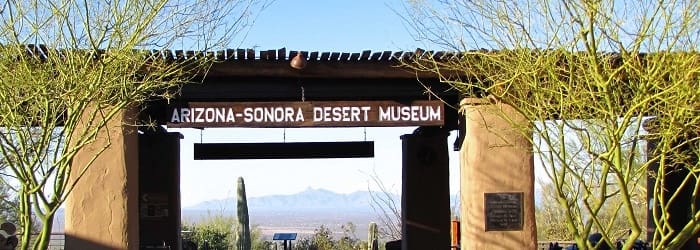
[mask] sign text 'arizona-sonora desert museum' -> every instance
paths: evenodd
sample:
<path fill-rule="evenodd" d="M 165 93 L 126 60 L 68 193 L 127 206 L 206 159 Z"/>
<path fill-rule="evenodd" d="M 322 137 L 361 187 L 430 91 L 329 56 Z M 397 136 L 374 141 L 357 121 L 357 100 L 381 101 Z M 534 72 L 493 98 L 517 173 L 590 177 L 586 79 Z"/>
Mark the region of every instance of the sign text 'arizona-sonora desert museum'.
<path fill-rule="evenodd" d="M 405 103 L 393 101 L 334 101 L 330 102 L 314 101 L 306 101 L 304 102 L 192 102 L 174 105 L 169 108 L 169 127 L 360 127 L 383 126 L 439 126 L 444 124 L 444 107 L 442 101 L 414 101 Z"/>

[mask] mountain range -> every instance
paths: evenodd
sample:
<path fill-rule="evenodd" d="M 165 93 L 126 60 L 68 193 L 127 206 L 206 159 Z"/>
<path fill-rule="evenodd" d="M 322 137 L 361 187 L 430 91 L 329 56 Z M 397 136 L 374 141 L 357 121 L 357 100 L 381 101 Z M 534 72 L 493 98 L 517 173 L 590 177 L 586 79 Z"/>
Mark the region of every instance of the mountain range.
<path fill-rule="evenodd" d="M 248 207 L 250 211 L 309 211 L 307 212 L 320 211 L 353 212 L 372 212 L 372 201 L 373 197 L 378 197 L 383 198 L 390 197 L 395 203 L 397 207 L 400 207 L 400 196 L 396 194 L 385 194 L 380 192 L 358 191 L 347 194 L 338 193 L 324 189 L 318 189 L 308 188 L 305 190 L 296 194 L 284 195 L 273 195 L 248 198 Z M 200 210 L 217 211 L 224 210 L 235 211 L 237 201 L 237 197 L 230 197 L 225 199 L 205 201 L 189 207 L 183 207 L 183 210 Z"/>

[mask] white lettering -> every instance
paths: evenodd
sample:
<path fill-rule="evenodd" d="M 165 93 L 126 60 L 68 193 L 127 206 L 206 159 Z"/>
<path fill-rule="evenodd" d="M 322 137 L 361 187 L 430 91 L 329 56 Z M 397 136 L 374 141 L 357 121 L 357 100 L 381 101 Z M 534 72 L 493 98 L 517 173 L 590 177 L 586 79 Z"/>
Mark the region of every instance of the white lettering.
<path fill-rule="evenodd" d="M 334 108 L 331 108 L 333 114 L 332 121 L 340 121 L 342 118 L 342 108 L 336 107 L 332 107 Z"/>
<path fill-rule="evenodd" d="M 440 107 L 435 108 L 430 106 L 391 106 L 387 107 L 379 107 L 379 121 L 426 121 L 441 120 Z"/>
<path fill-rule="evenodd" d="M 228 113 L 226 117 L 226 122 L 235 122 L 235 116 L 234 112 L 232 108 L 229 108 L 228 111 Z"/>
<path fill-rule="evenodd" d="M 244 121 L 247 122 L 252 122 L 253 120 L 253 112 L 252 108 L 245 108 L 244 111 Z"/>
<path fill-rule="evenodd" d="M 180 121 L 180 117 L 178 113 L 177 108 L 175 108 L 172 113 L 171 122 L 176 123 L 176 122 L 179 123 Z"/>
<path fill-rule="evenodd" d="M 299 121 L 303 122 L 304 120 L 304 118 L 303 113 L 301 108 L 297 108 L 296 120 L 294 121 L 301 122 Z"/>
<path fill-rule="evenodd" d="M 218 122 L 219 121 L 225 121 L 226 115 L 226 109 L 222 108 L 218 108 L 216 109 L 215 110 L 216 115 L 215 113 L 216 118 L 214 119 Z"/>
<path fill-rule="evenodd" d="M 294 110 L 291 108 L 285 108 L 284 111 L 284 120 L 287 121 L 293 121 Z"/>
<path fill-rule="evenodd" d="M 331 107 L 324 107 L 323 109 L 324 113 L 323 120 L 325 121 L 329 121 L 331 117 Z"/>
<path fill-rule="evenodd" d="M 274 108 L 265 108 L 267 109 L 263 109 L 265 114 L 262 121 L 274 121 Z M 262 109 L 260 108 L 255 108 L 258 109 Z"/>
<path fill-rule="evenodd" d="M 410 120 L 412 121 L 416 121 L 419 120 L 419 114 L 418 112 L 422 110 L 420 106 L 411 106 L 411 116 Z"/>
<path fill-rule="evenodd" d="M 182 122 L 191 122 L 190 115 L 190 109 L 188 108 L 181 108 L 181 115 L 180 115 Z"/>
<path fill-rule="evenodd" d="M 274 109 L 275 117 L 274 121 L 276 122 L 280 122 L 285 121 L 285 111 L 283 108 L 279 107 L 275 108 Z"/>
<path fill-rule="evenodd" d="M 315 122 L 322 121 L 327 122 L 331 121 L 336 122 L 341 122 L 368 121 L 369 117 L 368 113 L 372 108 L 368 106 L 356 107 L 358 106 L 345 106 L 341 107 L 313 107 L 313 119 Z"/>
<path fill-rule="evenodd" d="M 384 121 L 391 120 L 391 108 L 387 108 L 387 110 L 384 109 L 384 107 L 379 107 L 379 121 Z"/>
<path fill-rule="evenodd" d="M 429 120 L 442 120 L 441 117 L 441 113 L 440 108 L 442 107 L 438 106 L 437 109 L 433 109 L 432 106 L 429 112 Z"/>
<path fill-rule="evenodd" d="M 359 108 L 355 107 L 353 107 L 351 111 L 351 116 L 350 120 L 353 121 L 360 121 L 359 115 L 361 110 Z"/>
<path fill-rule="evenodd" d="M 203 120 L 202 115 L 203 114 L 204 108 L 194 108 L 194 113 L 196 118 L 195 118 L 193 122 L 204 122 L 204 118 Z"/>
<path fill-rule="evenodd" d="M 215 118 L 215 110 L 212 108 L 206 108 L 204 112 L 205 114 L 205 118 L 206 122 L 214 122 Z"/>
<path fill-rule="evenodd" d="M 175 123 L 235 123 L 237 117 L 248 123 L 254 122 L 259 123 L 297 123 L 306 121 L 305 112 L 311 112 L 313 122 L 342 122 L 346 123 L 371 121 L 376 122 L 397 122 L 402 121 L 407 122 L 438 121 L 443 120 L 441 106 L 433 105 L 417 105 L 409 106 L 395 105 L 381 106 L 326 106 L 312 107 L 312 110 L 306 110 L 302 107 L 286 107 L 282 106 L 274 107 L 247 107 L 236 113 L 233 107 L 205 107 L 173 108 L 170 122 Z M 371 112 L 377 112 L 378 117 L 369 117 Z M 372 110 L 376 107 L 377 111 Z M 306 124 L 298 124 L 304 126 Z"/>
<path fill-rule="evenodd" d="M 394 121 L 402 120 L 406 120 L 410 119 L 410 107 L 401 107 L 400 110 L 400 118 L 398 112 L 397 113 L 397 118 L 394 119 Z"/>
<path fill-rule="evenodd" d="M 368 111 L 371 110 L 371 107 L 367 106 L 364 106 L 360 108 L 363 111 L 364 115 L 364 120 L 362 121 L 368 121 Z"/>
<path fill-rule="evenodd" d="M 262 122 L 265 118 L 265 110 L 261 108 L 255 108 L 254 111 L 254 121 L 257 122 Z"/>
<path fill-rule="evenodd" d="M 323 109 L 320 107 L 314 107 L 313 110 L 313 120 L 314 122 L 321 121 L 323 118 Z"/>

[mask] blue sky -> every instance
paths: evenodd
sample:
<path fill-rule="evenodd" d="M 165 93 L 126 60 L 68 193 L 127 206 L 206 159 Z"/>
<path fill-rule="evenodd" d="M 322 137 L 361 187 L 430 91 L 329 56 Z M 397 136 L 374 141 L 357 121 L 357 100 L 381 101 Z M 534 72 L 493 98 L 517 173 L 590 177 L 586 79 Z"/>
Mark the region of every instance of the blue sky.
<path fill-rule="evenodd" d="M 401 127 L 397 128 L 317 128 L 263 129 L 241 128 L 196 130 L 192 129 L 170 129 L 183 133 L 184 138 L 181 142 L 181 191 L 183 208 L 206 200 L 221 199 L 235 195 L 235 181 L 238 176 L 245 177 L 248 196 L 253 197 L 274 194 L 290 194 L 300 192 L 308 188 L 322 188 L 341 193 L 376 189 L 376 185 L 371 180 L 372 175 L 379 175 L 384 185 L 394 192 L 400 193 L 401 177 L 401 135 L 411 133 L 414 128 Z M 382 51 L 413 51 L 416 47 L 431 48 L 415 40 L 404 25 L 400 15 L 395 12 L 404 10 L 402 0 L 305 0 L 277 0 L 260 13 L 244 40 L 238 40 L 234 47 L 261 50 L 285 48 L 288 50 L 358 52 L 363 50 Z M 196 142 L 267 142 L 320 141 L 358 141 L 375 140 L 375 157 L 355 159 L 327 159 L 194 161 L 191 146 Z M 451 150 L 456 132 L 447 140 L 450 151 L 451 189 L 453 193 L 458 191 L 459 184 L 458 153 Z"/>

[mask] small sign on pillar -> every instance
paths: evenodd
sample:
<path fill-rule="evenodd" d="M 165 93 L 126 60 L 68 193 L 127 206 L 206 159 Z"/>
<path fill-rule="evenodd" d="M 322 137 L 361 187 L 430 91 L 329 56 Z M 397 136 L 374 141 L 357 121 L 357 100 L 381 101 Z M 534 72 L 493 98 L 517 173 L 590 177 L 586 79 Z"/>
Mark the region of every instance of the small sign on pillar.
<path fill-rule="evenodd" d="M 523 229 L 523 192 L 501 192 L 499 193 L 484 193 L 485 227 L 485 231 L 515 231 Z"/>

